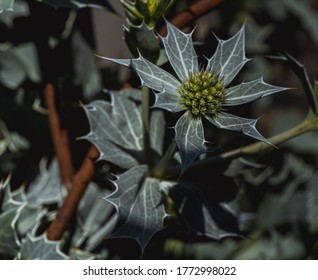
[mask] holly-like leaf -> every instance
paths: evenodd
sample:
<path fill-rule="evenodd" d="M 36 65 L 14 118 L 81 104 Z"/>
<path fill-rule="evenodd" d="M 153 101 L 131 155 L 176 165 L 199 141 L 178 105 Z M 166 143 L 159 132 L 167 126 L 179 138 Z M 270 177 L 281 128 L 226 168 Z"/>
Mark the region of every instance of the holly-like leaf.
<path fill-rule="evenodd" d="M 310 231 L 314 233 L 318 233 L 318 223 L 317 219 L 318 211 L 318 174 L 314 173 L 308 183 L 308 190 L 306 194 L 306 206 L 307 210 L 306 221 L 308 222 Z"/>
<path fill-rule="evenodd" d="M 186 80 L 192 73 L 196 73 L 198 70 L 198 60 L 193 45 L 192 37 L 192 33 L 186 34 L 181 31 L 167 21 L 166 20 L 167 30 L 167 36 L 162 39 L 168 58 L 174 70 L 180 79 L 181 80 Z"/>
<path fill-rule="evenodd" d="M 210 237 L 217 240 L 221 239 L 228 236 L 238 236 L 239 234 L 238 225 L 235 217 L 229 212 L 218 202 L 206 196 L 200 187 L 188 182 L 182 181 L 171 188 L 169 192 L 170 195 L 173 199 L 176 207 L 186 222 L 191 232 L 195 232 L 196 234 Z"/>
<path fill-rule="evenodd" d="M 181 84 L 174 76 L 152 63 L 140 56 L 140 57 L 136 59 L 132 59 L 131 64 L 132 66 L 138 74 L 141 81 L 143 85 L 153 89 L 154 91 L 165 93 L 179 95 L 177 91 Z"/>
<path fill-rule="evenodd" d="M 13 208 L 0 214 L 0 225 L 1 223 L 0 232 L 0 254 L 6 255 L 12 257 L 14 257 L 18 252 L 20 248 L 20 245 L 15 228 L 15 223 L 18 216 L 18 212 L 22 211 L 23 206 L 20 206 L 20 208 L 16 209 Z"/>
<path fill-rule="evenodd" d="M 109 218 L 113 212 L 114 208 L 111 204 L 105 206 L 105 201 L 101 198 L 104 197 L 111 192 L 106 189 L 102 189 L 98 187 L 95 183 L 91 182 L 88 187 L 84 195 L 78 208 L 78 216 L 77 214 L 78 225 L 72 239 L 73 246 L 78 247 L 84 248 L 82 247 L 85 241 L 85 249 L 87 244 L 92 242 L 90 240 L 93 235 L 98 234 L 104 224 L 108 222 Z M 99 241 L 102 242 L 103 239 Z M 105 234 L 103 237 L 105 238 Z"/>
<path fill-rule="evenodd" d="M 230 106 L 243 104 L 266 96 L 286 89 L 284 88 L 268 84 L 263 81 L 263 78 L 261 78 L 256 80 L 240 84 L 229 88 L 225 90 L 226 97 L 225 104 L 226 106 Z"/>
<path fill-rule="evenodd" d="M 201 118 L 192 119 L 189 112 L 187 112 L 181 116 L 174 127 L 175 131 L 175 141 L 178 147 L 180 153 L 182 165 L 182 172 L 186 170 L 188 167 L 198 156 L 206 151 L 203 126 Z"/>
<path fill-rule="evenodd" d="M 162 229 L 164 225 L 163 222 L 166 214 L 163 202 L 162 204 L 161 187 L 162 182 L 156 179 L 145 177 L 148 169 L 147 165 L 141 165 L 133 168 L 120 175 L 118 179 L 114 182 L 116 187 L 115 192 L 104 198 L 116 207 L 119 217 L 119 227 L 112 235 L 112 237 L 123 237 L 135 239 L 143 250 L 156 232 Z"/>
<path fill-rule="evenodd" d="M 14 1 L 15 0 L 4 0 L 0 1 L 0 13 L 2 13 L 4 11 L 13 11 Z"/>
<path fill-rule="evenodd" d="M 73 58 L 74 80 L 74 84 L 83 86 L 83 93 L 85 98 L 90 98 L 101 91 L 102 87 L 101 76 L 96 62 L 96 58 L 93 54 L 93 51 L 80 32 L 74 32 L 71 38 L 71 45 Z M 85 65 L 85 67 L 82 66 Z"/>
<path fill-rule="evenodd" d="M 91 132 L 87 135 L 83 137 L 96 145 L 100 152 L 100 158 L 113 163 L 123 168 L 128 169 L 139 164 L 142 160 L 142 155 L 144 143 L 143 138 L 140 102 L 142 93 L 138 90 L 134 89 L 128 89 L 110 93 L 111 103 L 104 101 L 94 101 L 84 107 L 86 113 L 91 127 Z M 150 141 L 157 146 L 150 147 L 156 151 L 158 142 Z M 163 142 L 163 137 L 160 137 L 159 139 Z M 149 126 L 153 128 L 153 124 Z M 152 118 L 152 120 L 159 121 Z M 159 119 L 163 121 L 164 118 Z"/>
<path fill-rule="evenodd" d="M 60 7 L 65 7 L 69 8 L 76 9 L 91 7 L 97 7 L 104 8 L 114 13 L 117 13 L 110 4 L 109 1 L 105 0 L 39 0 L 37 1 L 42 2 L 51 6 L 56 9 Z"/>
<path fill-rule="evenodd" d="M 42 166 L 42 171 L 35 180 L 35 181 L 31 183 L 26 194 L 28 202 L 34 205 L 42 205 L 46 204 L 59 203 L 64 197 L 62 184 L 60 180 L 58 164 L 55 158 L 49 166 L 48 170 Z"/>
<path fill-rule="evenodd" d="M 269 144 L 271 144 L 268 140 L 257 131 L 256 126 L 257 120 L 244 118 L 240 117 L 227 113 L 221 113 L 216 116 L 217 117 L 212 118 L 206 115 L 205 116 L 211 123 L 220 128 L 236 131 L 239 131 L 246 135 Z"/>
<path fill-rule="evenodd" d="M 125 40 L 130 50 L 135 57 L 137 57 L 139 53 L 145 58 L 150 61 L 156 63 L 159 57 L 160 53 L 160 47 L 157 39 L 154 32 L 154 28 L 150 27 L 143 21 L 141 25 L 136 26 L 131 24 L 130 23 L 129 28 L 124 27 L 125 36 Z"/>
<path fill-rule="evenodd" d="M 245 56 L 245 52 L 244 25 L 234 36 L 227 40 L 222 40 L 218 39 L 219 43 L 215 52 L 212 58 L 208 60 L 207 70 L 211 71 L 217 75 L 222 79 L 224 85 L 229 85 L 244 65 L 248 60 Z"/>
<path fill-rule="evenodd" d="M 21 251 L 18 258 L 22 260 L 64 260 L 68 259 L 68 256 L 61 252 L 60 248 L 60 242 L 56 241 L 50 241 L 43 235 L 36 237 L 30 234 L 28 234 L 24 241 L 21 245 Z"/>

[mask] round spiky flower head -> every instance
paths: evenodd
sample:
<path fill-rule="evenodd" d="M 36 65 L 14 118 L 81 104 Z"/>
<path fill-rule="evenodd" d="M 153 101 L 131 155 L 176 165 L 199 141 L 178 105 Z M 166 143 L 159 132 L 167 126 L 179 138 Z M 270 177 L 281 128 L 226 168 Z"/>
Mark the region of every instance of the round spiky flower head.
<path fill-rule="evenodd" d="M 207 151 L 205 144 L 204 131 L 202 121 L 202 116 L 219 128 L 237 131 L 261 141 L 271 143 L 256 130 L 256 120 L 239 117 L 226 112 L 225 107 L 240 105 L 286 89 L 265 83 L 262 78 L 232 86 L 230 84 L 248 60 L 245 55 L 244 25 L 235 35 L 227 40 L 218 40 L 218 45 L 214 54 L 208 61 L 205 70 L 199 69 L 198 60 L 192 43 L 192 33 L 185 34 L 167 21 L 167 36 L 162 38 L 163 45 L 170 63 L 175 72 L 176 77 L 147 60 L 140 55 L 139 58 L 129 60 L 121 59 L 109 59 L 123 65 L 132 67 L 136 72 L 141 80 L 143 85 L 153 89 L 156 97 L 154 107 L 165 109 L 172 112 L 184 112 L 175 125 L 175 140 L 181 156 L 183 172 L 198 155 Z"/>

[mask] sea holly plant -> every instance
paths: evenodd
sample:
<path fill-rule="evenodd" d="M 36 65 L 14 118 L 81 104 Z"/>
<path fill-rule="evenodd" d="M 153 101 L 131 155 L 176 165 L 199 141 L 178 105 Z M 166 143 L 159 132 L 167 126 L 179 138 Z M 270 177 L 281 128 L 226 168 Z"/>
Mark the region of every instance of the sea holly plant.
<path fill-rule="evenodd" d="M 227 40 L 218 40 L 218 46 L 213 56 L 207 60 L 207 65 L 204 70 L 200 65 L 193 45 L 192 34 L 185 34 L 167 21 L 167 36 L 162 38 L 163 45 L 167 56 L 176 76 L 164 70 L 147 60 L 141 55 L 137 58 L 129 60 L 121 59 L 110 59 L 113 61 L 133 68 L 141 79 L 142 84 L 154 90 L 155 98 L 154 108 L 161 108 L 173 112 L 184 112 L 175 125 L 175 141 L 179 150 L 182 162 L 182 171 L 185 171 L 200 154 L 207 152 L 207 150 L 202 121 L 202 116 L 219 128 L 238 131 L 257 140 L 270 144 L 270 142 L 257 131 L 256 126 L 257 120 L 240 117 L 227 112 L 228 107 L 244 104 L 263 97 L 287 89 L 265 83 L 262 78 L 232 86 L 231 83 L 248 60 L 245 55 L 244 25 L 234 36 Z"/>
<path fill-rule="evenodd" d="M 143 251 L 153 235 L 164 228 L 165 219 L 175 214 L 175 207 L 183 215 L 189 229 L 202 235 L 211 236 L 218 239 L 225 235 L 234 234 L 229 231 L 223 230 L 221 225 L 216 222 L 226 211 L 218 204 L 214 202 L 207 202 L 203 195 L 199 195 L 200 191 L 196 191 L 196 185 L 190 193 L 188 190 L 188 183 L 172 179 L 168 180 L 155 177 L 152 171 L 160 164 L 163 150 L 165 123 L 162 112 L 158 110 L 153 110 L 150 117 L 149 134 L 143 134 L 142 107 L 141 103 L 143 91 L 135 89 L 126 89 L 119 91 L 112 91 L 105 93 L 110 96 L 110 101 L 97 100 L 87 104 L 84 108 L 89 121 L 91 130 L 84 138 L 91 142 L 100 150 L 100 160 L 104 160 L 126 170 L 111 179 L 115 191 L 103 198 L 115 206 L 118 216 L 117 227 L 109 238 L 122 237 L 135 239 Z M 199 223 L 189 215 L 188 203 L 192 204 L 192 211 L 205 212 L 204 218 Z M 149 135 L 149 144 L 147 139 Z"/>

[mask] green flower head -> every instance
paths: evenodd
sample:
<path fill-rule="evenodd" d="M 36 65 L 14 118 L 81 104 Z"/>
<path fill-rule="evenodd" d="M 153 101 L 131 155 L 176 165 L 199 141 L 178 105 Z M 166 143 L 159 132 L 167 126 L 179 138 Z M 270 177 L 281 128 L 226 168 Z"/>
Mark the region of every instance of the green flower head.
<path fill-rule="evenodd" d="M 207 62 L 205 70 L 200 69 L 196 53 L 193 46 L 192 33 L 185 34 L 167 21 L 167 36 L 162 38 L 163 45 L 170 63 L 175 72 L 176 76 L 169 73 L 142 57 L 130 60 L 120 59 L 110 59 L 113 61 L 133 68 L 141 79 L 143 85 L 153 89 L 156 97 L 154 107 L 165 109 L 172 112 L 184 112 L 175 125 L 175 140 L 181 156 L 183 171 L 195 160 L 197 156 L 207 151 L 205 144 L 204 131 L 202 121 L 202 116 L 219 128 L 237 131 L 261 141 L 271 143 L 256 130 L 256 120 L 239 117 L 226 112 L 227 107 L 243 104 L 286 89 L 265 83 L 262 78 L 237 85 L 229 86 L 233 80 L 248 60 L 245 55 L 244 25 L 233 37 L 227 40 L 218 40 L 218 46 L 213 56 Z"/>

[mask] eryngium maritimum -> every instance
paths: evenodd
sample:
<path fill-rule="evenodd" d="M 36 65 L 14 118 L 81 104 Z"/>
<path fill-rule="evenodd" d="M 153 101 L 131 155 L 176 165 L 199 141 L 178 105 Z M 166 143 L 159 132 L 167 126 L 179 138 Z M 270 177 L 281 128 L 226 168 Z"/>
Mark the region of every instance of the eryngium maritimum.
<path fill-rule="evenodd" d="M 197 56 L 193 46 L 192 33 L 185 34 L 167 21 L 167 36 L 162 38 L 163 45 L 170 63 L 175 72 L 176 77 L 140 56 L 135 59 L 107 59 L 123 65 L 132 67 L 136 72 L 141 80 L 142 84 L 154 90 L 156 99 L 153 107 L 162 108 L 172 112 L 184 112 L 175 125 L 175 140 L 181 156 L 183 172 L 193 161 L 199 155 L 207 151 L 205 144 L 204 132 L 202 121 L 202 116 L 219 128 L 237 131 L 261 141 L 271 143 L 256 130 L 256 120 L 239 117 L 226 112 L 225 107 L 240 105 L 286 89 L 265 83 L 262 78 L 233 86 L 229 85 L 248 60 L 245 55 L 244 25 L 233 37 L 227 40 L 218 40 L 218 46 L 212 58 L 208 59 L 206 68 L 202 71 L 199 67 Z"/>

